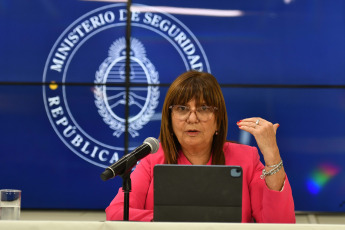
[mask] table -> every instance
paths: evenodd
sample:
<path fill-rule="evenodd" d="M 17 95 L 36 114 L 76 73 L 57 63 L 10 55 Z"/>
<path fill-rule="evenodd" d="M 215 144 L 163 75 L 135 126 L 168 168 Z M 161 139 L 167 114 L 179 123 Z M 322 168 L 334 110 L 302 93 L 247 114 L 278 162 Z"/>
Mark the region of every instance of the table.
<path fill-rule="evenodd" d="M 21 221 L 0 221 L 0 230 L 25 230 L 29 229 L 42 230 L 73 230 L 77 229 L 90 230 L 142 230 L 186 230 L 184 229 L 193 230 L 258 230 L 328 230 L 345 230 L 345 225 L 334 225 L 312 224 L 258 224 L 224 223 L 180 223 L 162 222 L 158 223 L 148 222 L 135 222 L 113 221 L 25 221 L 19 220 Z"/>

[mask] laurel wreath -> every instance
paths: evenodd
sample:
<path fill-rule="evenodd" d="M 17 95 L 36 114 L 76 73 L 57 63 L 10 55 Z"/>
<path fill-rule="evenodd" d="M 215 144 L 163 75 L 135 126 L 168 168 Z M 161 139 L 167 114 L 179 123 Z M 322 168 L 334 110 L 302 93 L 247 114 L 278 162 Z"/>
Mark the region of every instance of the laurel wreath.
<path fill-rule="evenodd" d="M 113 117 L 109 111 L 107 110 L 103 96 L 103 92 L 106 86 L 102 85 L 105 75 L 106 70 L 109 66 L 118 56 L 112 55 L 105 59 L 96 72 L 95 77 L 95 81 L 96 85 L 94 89 L 95 103 L 96 107 L 98 108 L 98 112 L 103 119 L 103 120 L 110 128 L 114 130 L 113 136 L 120 137 L 125 131 L 125 124 Z M 137 130 L 142 129 L 144 125 L 148 123 L 150 119 L 154 114 L 154 110 L 158 107 L 160 93 L 158 86 L 148 86 L 151 93 L 148 106 L 143 112 L 142 116 L 135 120 L 129 123 L 128 131 L 132 137 L 140 136 Z M 159 77 L 158 73 L 152 63 L 145 56 L 144 50 L 143 52 L 139 52 L 140 55 L 135 55 L 137 58 L 140 57 L 140 59 L 147 69 L 151 78 L 152 84 L 159 84 Z M 116 44 L 120 46 L 124 43 L 120 40 L 115 41 L 112 47 Z M 140 44 L 141 46 L 139 50 L 143 48 L 140 42 L 139 43 L 137 39 L 133 44 Z"/>

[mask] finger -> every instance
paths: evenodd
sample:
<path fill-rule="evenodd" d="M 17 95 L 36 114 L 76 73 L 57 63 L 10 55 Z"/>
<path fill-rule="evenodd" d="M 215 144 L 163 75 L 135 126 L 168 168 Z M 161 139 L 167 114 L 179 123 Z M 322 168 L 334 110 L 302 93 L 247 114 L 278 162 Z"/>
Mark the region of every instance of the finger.
<path fill-rule="evenodd" d="M 239 127 L 244 126 L 255 128 L 256 127 L 256 123 L 255 122 L 247 121 L 241 121 L 237 122 L 237 124 Z"/>
<path fill-rule="evenodd" d="M 255 129 L 254 127 L 246 126 L 239 126 L 239 130 L 240 129 L 244 131 L 246 131 L 253 135 L 254 135 Z"/>
<path fill-rule="evenodd" d="M 253 118 L 248 118 L 238 121 L 237 124 L 239 126 L 248 126 L 254 128 L 258 126 L 258 125 L 262 125 L 266 123 L 264 122 L 268 122 L 267 121 L 261 118 L 257 117 L 251 117 Z"/>
<path fill-rule="evenodd" d="M 276 134 L 278 127 L 281 126 L 277 123 L 273 125 L 274 131 Z"/>
<path fill-rule="evenodd" d="M 258 117 L 252 117 L 250 118 L 246 118 L 241 120 L 241 121 L 246 122 L 252 122 L 256 123 L 257 120 L 259 120 L 259 122 L 263 121 L 261 122 L 267 121 L 262 118 Z"/>

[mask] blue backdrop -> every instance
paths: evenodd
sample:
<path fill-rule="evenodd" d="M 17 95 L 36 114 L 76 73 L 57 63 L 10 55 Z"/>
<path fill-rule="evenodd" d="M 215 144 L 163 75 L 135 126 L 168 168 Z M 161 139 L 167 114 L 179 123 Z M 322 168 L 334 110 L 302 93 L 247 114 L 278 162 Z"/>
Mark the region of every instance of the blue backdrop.
<path fill-rule="evenodd" d="M 218 2 L 186 0 L 182 2 L 162 0 L 133 1 L 131 24 L 131 75 L 130 82 L 129 151 L 141 144 L 146 137 L 158 137 L 162 105 L 169 85 L 180 73 L 192 68 L 211 72 L 219 80 L 225 97 L 229 118 L 228 139 L 255 146 L 255 140 L 248 133 L 240 132 L 236 125 L 237 121 L 246 117 L 259 116 L 280 125 L 277 134 L 278 144 L 292 188 L 297 211 L 345 212 L 345 59 L 345 4 L 344 0 L 324 1 L 305 0 L 225 1 Z M 0 147 L 0 188 L 14 188 L 23 190 L 22 208 L 66 209 L 104 209 L 110 202 L 121 185 L 121 177 L 104 182 L 99 177 L 105 167 L 115 162 L 124 154 L 125 138 L 125 80 L 124 68 L 125 62 L 126 4 L 70 0 L 63 1 L 51 0 L 39 1 L 1 0 L 0 5 L 0 109 L 1 118 Z"/>

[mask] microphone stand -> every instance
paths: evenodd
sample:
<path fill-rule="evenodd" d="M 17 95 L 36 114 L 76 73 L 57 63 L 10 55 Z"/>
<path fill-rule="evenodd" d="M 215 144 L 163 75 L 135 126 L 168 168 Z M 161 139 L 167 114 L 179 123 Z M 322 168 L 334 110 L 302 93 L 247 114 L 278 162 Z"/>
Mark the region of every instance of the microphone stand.
<path fill-rule="evenodd" d="M 124 202 L 123 219 L 124 221 L 128 221 L 129 219 L 129 203 L 131 188 L 132 190 L 131 184 L 131 180 L 130 176 L 132 167 L 136 164 L 137 160 L 136 157 L 132 157 L 129 157 L 126 162 L 126 167 L 123 174 L 121 176 L 123 180 L 123 185 L 122 190 L 124 193 Z"/>
<path fill-rule="evenodd" d="M 128 221 L 129 219 L 129 201 L 131 189 L 131 184 L 130 171 L 122 175 L 123 183 L 123 189 L 122 189 L 124 193 L 124 202 L 123 219 L 124 221 Z"/>

